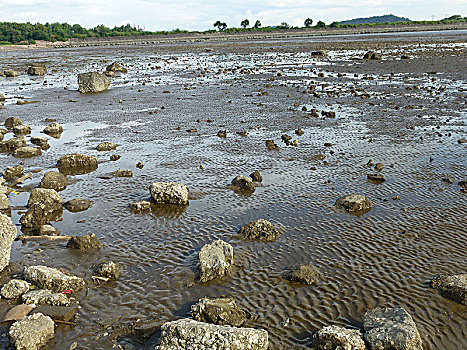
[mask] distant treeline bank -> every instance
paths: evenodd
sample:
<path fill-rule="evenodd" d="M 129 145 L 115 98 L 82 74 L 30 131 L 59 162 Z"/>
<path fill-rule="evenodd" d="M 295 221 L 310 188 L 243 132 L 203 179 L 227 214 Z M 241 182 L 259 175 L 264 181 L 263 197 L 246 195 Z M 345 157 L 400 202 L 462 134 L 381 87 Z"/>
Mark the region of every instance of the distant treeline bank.
<path fill-rule="evenodd" d="M 109 28 L 103 25 L 100 25 L 90 29 L 87 29 L 77 24 L 72 25 L 67 23 L 53 23 L 39 24 L 8 22 L 0 22 L 0 45 L 17 44 L 33 44 L 38 40 L 42 40 L 51 42 L 64 41 L 75 38 L 83 39 L 90 38 L 100 38 L 122 36 L 159 35 L 163 35 L 185 33 L 210 34 L 218 30 L 197 31 L 191 31 L 176 29 L 169 31 L 163 31 L 153 32 L 144 30 L 128 24 L 124 26 Z M 305 22 L 303 27 L 293 27 L 284 22 L 276 26 L 268 26 L 262 27 L 258 19 L 252 27 L 248 27 L 250 21 L 246 20 L 242 21 L 241 27 L 228 27 L 226 23 L 218 21 L 213 25 L 220 31 L 226 33 L 257 32 L 270 32 L 280 30 L 301 30 L 305 29 L 309 30 L 327 28 L 344 28 L 371 27 L 380 25 L 403 26 L 464 23 L 467 22 L 467 17 L 463 17 L 456 15 L 442 20 L 432 21 L 404 21 L 350 24 L 344 24 L 337 22 L 333 22 L 327 26 L 323 21 L 319 21 L 313 26 L 313 22 L 309 17 Z M 383 18 L 386 16 L 374 17 L 377 18 Z"/>

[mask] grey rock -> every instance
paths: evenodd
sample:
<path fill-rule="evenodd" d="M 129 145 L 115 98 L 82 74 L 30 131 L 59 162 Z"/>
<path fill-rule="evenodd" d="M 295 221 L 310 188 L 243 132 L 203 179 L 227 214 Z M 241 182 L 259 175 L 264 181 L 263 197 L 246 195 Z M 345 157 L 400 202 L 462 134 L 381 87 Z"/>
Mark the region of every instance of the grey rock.
<path fill-rule="evenodd" d="M 112 142 L 103 142 L 98 145 L 96 149 L 99 151 L 108 151 L 115 150 L 117 148 L 117 144 L 116 144 Z"/>
<path fill-rule="evenodd" d="M 94 268 L 94 273 L 98 276 L 116 280 L 121 274 L 121 272 L 119 264 L 115 263 L 112 261 L 107 261 L 96 266 L 95 270 Z"/>
<path fill-rule="evenodd" d="M 67 248 L 74 249 L 82 250 L 93 249 L 97 249 L 101 248 L 101 244 L 95 234 L 86 234 L 88 235 L 78 236 L 73 236 L 69 241 L 66 246 Z"/>
<path fill-rule="evenodd" d="M 24 175 L 24 170 L 23 166 L 19 165 L 16 166 L 8 167 L 2 172 L 3 178 L 7 181 L 9 181 L 15 178 L 20 177 L 23 175 Z"/>
<path fill-rule="evenodd" d="M 279 236 L 279 232 L 273 225 L 273 224 L 266 220 L 262 219 L 258 219 L 247 224 L 241 227 L 239 231 L 240 236 L 244 239 L 251 240 L 256 240 L 266 242 L 271 242 L 276 240 Z"/>
<path fill-rule="evenodd" d="M 350 194 L 337 199 L 334 205 L 339 209 L 343 210 L 350 213 L 362 213 L 371 210 L 372 204 L 370 200 L 364 196 L 355 194 Z"/>
<path fill-rule="evenodd" d="M 208 350 L 216 349 L 217 350 L 267 350 L 269 346 L 268 343 L 268 331 L 249 328 L 240 328 L 228 326 L 222 326 L 205 323 L 187 319 L 181 319 L 176 321 L 168 322 L 161 327 L 161 336 L 160 345 L 155 348 L 158 350 L 181 350 L 185 349 Z"/>
<path fill-rule="evenodd" d="M 14 134 L 18 136 L 23 135 L 29 135 L 31 132 L 31 128 L 30 126 L 25 124 L 21 124 L 14 127 L 13 130 Z"/>
<path fill-rule="evenodd" d="M 23 303 L 29 305 L 37 305 L 35 306 L 44 305 L 67 306 L 71 305 L 70 304 L 70 299 L 66 295 L 62 293 L 56 292 L 46 289 L 42 289 L 38 290 L 33 290 L 23 295 L 22 298 Z"/>
<path fill-rule="evenodd" d="M 67 184 L 67 180 L 66 176 L 56 171 L 50 171 L 46 173 L 45 173 L 39 185 L 40 188 L 52 189 L 58 192 L 63 190 L 66 189 Z"/>
<path fill-rule="evenodd" d="M 43 225 L 57 219 L 61 216 L 63 211 L 61 197 L 54 189 L 35 188 L 31 192 L 28 202 L 28 212 L 22 216 L 20 220 L 21 224 L 25 227 L 39 228 Z"/>
<path fill-rule="evenodd" d="M 414 321 L 405 309 L 401 308 L 377 308 L 372 310 L 367 311 L 363 317 L 364 337 L 368 344 L 370 350 L 423 350 L 420 336 Z"/>
<path fill-rule="evenodd" d="M 199 300 L 196 304 L 191 307 L 191 316 L 196 320 L 202 322 L 210 323 L 218 325 L 228 325 L 240 327 L 247 321 L 247 313 L 239 308 L 234 300 L 230 298 L 218 298 L 214 299 L 204 298 Z"/>
<path fill-rule="evenodd" d="M 188 204 L 188 191 L 187 187 L 183 184 L 174 182 L 156 182 L 150 185 L 150 192 L 151 196 L 156 203 L 165 204 L 171 204 L 184 205 Z"/>
<path fill-rule="evenodd" d="M 27 146 L 26 146 L 16 149 L 13 153 L 14 157 L 21 158 L 28 158 L 36 156 L 40 156 L 42 153 L 41 149 L 39 148 Z"/>
<path fill-rule="evenodd" d="M 465 305 L 467 305 L 467 274 L 454 274 L 450 275 L 444 274 L 438 276 L 431 281 L 431 286 L 438 291 L 441 295 L 458 303 Z"/>
<path fill-rule="evenodd" d="M 9 310 L 7 312 L 4 317 L 3 321 L 16 321 L 20 319 L 29 314 L 34 307 L 30 305 L 22 304 L 13 307 Z"/>
<path fill-rule="evenodd" d="M 35 314 L 40 313 L 51 318 L 56 321 L 63 321 L 68 322 L 72 320 L 77 312 L 77 308 L 73 306 L 66 306 L 44 305 L 40 305 L 30 312 L 31 315 Z"/>
<path fill-rule="evenodd" d="M 51 135 L 55 135 L 60 134 L 63 132 L 63 128 L 59 123 L 55 122 L 51 123 L 51 124 L 44 128 L 43 132 L 46 134 Z"/>
<path fill-rule="evenodd" d="M 245 176 L 241 175 L 239 175 L 232 180 L 231 185 L 241 190 L 249 191 L 253 191 L 255 190 L 255 186 L 251 179 Z"/>
<path fill-rule="evenodd" d="M 321 275 L 318 268 L 311 264 L 307 264 L 305 265 L 299 265 L 292 267 L 285 271 L 284 278 L 290 281 L 304 284 L 308 285 L 317 284 L 321 277 Z"/>
<path fill-rule="evenodd" d="M 59 171 L 65 174 L 81 174 L 89 172 L 98 169 L 98 162 L 97 157 L 80 154 L 69 154 L 71 155 L 62 156 L 57 162 L 57 166 L 59 169 Z"/>
<path fill-rule="evenodd" d="M 9 264 L 11 251 L 11 246 L 13 242 L 17 235 L 17 230 L 10 217 L 0 213 L 0 271 L 1 273 L 8 264 Z"/>
<path fill-rule="evenodd" d="M 229 273 L 232 267 L 233 261 L 233 247 L 229 244 L 221 240 L 217 240 L 202 247 L 198 255 L 197 272 L 197 276 L 200 283 L 204 283 L 223 276 Z"/>
<path fill-rule="evenodd" d="M 83 73 L 78 75 L 78 79 L 79 91 L 82 93 L 94 93 L 103 91 L 108 89 L 110 85 L 110 80 L 105 74 L 97 72 L 90 72 L 88 73 Z"/>
<path fill-rule="evenodd" d="M 77 291 L 81 289 L 86 285 L 83 279 L 79 277 L 66 274 L 60 270 L 44 266 L 39 265 L 35 266 L 25 267 L 23 273 L 25 279 L 30 282 L 41 288 L 45 289 L 49 289 L 53 291 L 60 292 L 64 290 L 68 290 Z"/>
<path fill-rule="evenodd" d="M 2 287 L 0 293 L 4 299 L 13 299 L 18 297 L 29 291 L 30 287 L 29 283 L 23 280 L 16 279 L 12 279 L 4 285 Z"/>
<path fill-rule="evenodd" d="M 31 143 L 37 146 L 41 147 L 41 149 L 45 150 L 51 147 L 50 146 L 48 143 L 48 138 L 44 137 L 31 136 Z"/>
<path fill-rule="evenodd" d="M 11 129 L 12 129 L 16 126 L 18 126 L 22 124 L 22 120 L 16 117 L 10 117 L 6 119 L 4 123 L 5 127 L 10 130 Z"/>
<path fill-rule="evenodd" d="M 117 62 L 113 62 L 113 63 L 106 67 L 106 71 L 109 72 L 119 72 L 126 73 L 127 71 L 127 69 L 123 67 L 122 67 L 121 63 Z"/>
<path fill-rule="evenodd" d="M 364 55 L 363 59 L 370 60 L 380 60 L 382 59 L 382 55 L 379 53 L 373 51 L 369 51 Z"/>
<path fill-rule="evenodd" d="M 92 204 L 92 201 L 87 199 L 78 198 L 67 201 L 63 205 L 68 211 L 73 212 L 79 212 L 84 211 L 90 208 Z"/>
<path fill-rule="evenodd" d="M 54 236 L 59 234 L 60 232 L 60 230 L 53 227 L 52 225 L 45 224 L 40 227 L 39 234 L 40 235 Z"/>
<path fill-rule="evenodd" d="M 16 350 L 41 350 L 50 340 L 54 339 L 54 321 L 49 317 L 39 313 L 34 315 L 26 316 L 18 321 L 17 321 L 10 327 L 9 334 L 10 339 L 13 345 Z"/>
<path fill-rule="evenodd" d="M 313 334 L 311 345 L 313 349 L 320 350 L 365 350 L 367 349 L 364 341 L 362 335 L 359 330 L 348 329 L 338 326 L 327 326 L 318 331 Z"/>
<path fill-rule="evenodd" d="M 27 74 L 32 75 L 45 75 L 45 74 L 47 71 L 45 64 L 35 63 L 28 68 L 27 73 Z"/>

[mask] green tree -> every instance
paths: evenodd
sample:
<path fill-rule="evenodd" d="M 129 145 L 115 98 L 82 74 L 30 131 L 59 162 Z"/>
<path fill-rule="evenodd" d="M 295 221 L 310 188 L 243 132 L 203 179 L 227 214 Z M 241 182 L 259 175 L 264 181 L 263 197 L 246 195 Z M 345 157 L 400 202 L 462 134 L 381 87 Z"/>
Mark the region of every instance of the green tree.
<path fill-rule="evenodd" d="M 254 28 L 258 29 L 259 28 L 262 26 L 261 22 L 258 20 L 257 19 L 254 25 Z"/>
<path fill-rule="evenodd" d="M 280 24 L 280 28 L 285 29 L 289 29 L 290 27 L 290 26 L 287 22 L 283 22 Z"/>
<path fill-rule="evenodd" d="M 305 27 L 307 28 L 311 28 L 312 26 L 313 20 L 311 18 L 307 18 L 304 23 Z"/>
<path fill-rule="evenodd" d="M 249 21 L 250 20 L 246 19 L 242 21 L 241 22 L 241 27 L 245 28 L 244 29 L 249 25 Z"/>
<path fill-rule="evenodd" d="M 222 31 L 226 29 L 227 28 L 227 24 L 224 22 L 222 22 L 218 20 L 218 21 L 215 22 L 213 26 L 218 28 L 219 31 Z"/>
<path fill-rule="evenodd" d="M 331 23 L 330 26 L 332 28 L 340 27 L 339 26 L 339 22 L 335 21 Z"/>
<path fill-rule="evenodd" d="M 318 28 L 325 28 L 326 26 L 324 22 L 322 21 L 318 21 L 315 27 Z"/>

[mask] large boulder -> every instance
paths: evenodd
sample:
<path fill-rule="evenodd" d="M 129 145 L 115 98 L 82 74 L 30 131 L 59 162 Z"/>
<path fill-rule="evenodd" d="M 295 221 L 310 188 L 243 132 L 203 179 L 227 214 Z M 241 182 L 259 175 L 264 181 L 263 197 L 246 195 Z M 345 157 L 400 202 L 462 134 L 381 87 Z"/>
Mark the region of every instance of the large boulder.
<path fill-rule="evenodd" d="M 196 304 L 191 307 L 191 314 L 194 319 L 201 322 L 212 323 L 218 325 L 228 325 L 240 327 L 247 321 L 247 313 L 239 308 L 234 300 L 230 298 L 220 298 L 214 299 L 204 298 L 199 300 Z"/>
<path fill-rule="evenodd" d="M 410 315 L 404 308 L 377 308 L 372 310 L 367 311 L 363 317 L 364 337 L 368 345 L 370 350 L 423 350 L 420 336 L 415 323 Z"/>
<path fill-rule="evenodd" d="M 23 280 L 16 279 L 12 279 L 4 285 L 2 287 L 0 293 L 3 298 L 8 299 L 13 299 L 18 297 L 29 291 L 30 286 L 29 283 Z"/>
<path fill-rule="evenodd" d="M 308 285 L 317 284 L 321 278 L 321 275 L 318 268 L 311 264 L 307 264 L 305 265 L 298 265 L 290 268 L 285 271 L 283 275 L 285 279 L 289 280 L 289 281 L 303 284 Z"/>
<path fill-rule="evenodd" d="M 334 205 L 337 208 L 350 213 L 364 213 L 370 211 L 372 207 L 372 204 L 370 200 L 364 196 L 356 194 L 350 194 L 337 199 Z"/>
<path fill-rule="evenodd" d="M 256 240 L 266 242 L 271 242 L 276 240 L 279 236 L 279 232 L 273 225 L 273 224 L 266 220 L 262 219 L 258 219 L 247 224 L 241 227 L 239 233 L 242 238 L 248 240 Z"/>
<path fill-rule="evenodd" d="M 185 349 L 208 350 L 216 349 L 217 350 L 268 350 L 268 331 L 249 328 L 240 328 L 228 326 L 222 326 L 210 324 L 188 319 L 181 319 L 164 324 L 161 328 L 161 334 L 160 345 L 155 348 L 158 350 L 181 350 Z"/>
<path fill-rule="evenodd" d="M 28 158 L 36 156 L 40 156 L 42 153 L 41 148 L 32 147 L 28 146 L 24 146 L 17 149 L 13 152 L 14 157 L 21 158 Z"/>
<path fill-rule="evenodd" d="M 151 196 L 156 203 L 165 204 L 171 204 L 184 205 L 188 204 L 188 191 L 187 187 L 183 184 L 174 182 L 157 182 L 150 185 L 150 192 Z"/>
<path fill-rule="evenodd" d="M 55 171 L 50 171 L 46 173 L 45 173 L 39 185 L 40 188 L 43 188 L 52 189 L 58 192 L 63 190 L 66 189 L 67 184 L 67 180 L 66 176 L 59 172 Z"/>
<path fill-rule="evenodd" d="M 382 59 L 382 55 L 383 54 L 372 51 L 369 51 L 364 55 L 363 59 L 370 60 L 380 60 Z"/>
<path fill-rule="evenodd" d="M 18 136 L 23 135 L 29 135 L 31 132 L 31 128 L 29 125 L 25 124 L 21 124 L 14 127 L 13 130 L 14 134 Z"/>
<path fill-rule="evenodd" d="M 110 80 L 104 73 L 94 72 L 90 72 L 88 73 L 83 73 L 78 75 L 78 79 L 79 91 L 82 93 L 94 93 L 103 91 L 107 90 L 110 85 Z"/>
<path fill-rule="evenodd" d="M 367 349 L 364 341 L 362 335 L 359 330 L 349 329 L 338 326 L 328 326 L 319 330 L 313 334 L 311 344 L 312 348 L 318 350 L 333 350 L 337 349 L 342 350 L 365 350 Z"/>
<path fill-rule="evenodd" d="M 13 242 L 17 235 L 17 230 L 10 217 L 0 213 L 0 272 L 4 270 L 5 267 L 9 264 L 11 251 L 11 246 Z"/>
<path fill-rule="evenodd" d="M 99 151 L 106 151 L 115 150 L 117 148 L 117 144 L 112 142 L 103 142 L 99 144 L 96 149 Z"/>
<path fill-rule="evenodd" d="M 47 71 L 46 67 L 44 64 L 38 63 L 34 63 L 28 68 L 27 73 L 27 74 L 32 75 L 45 75 L 45 74 Z"/>
<path fill-rule="evenodd" d="M 467 273 L 462 274 L 458 274 L 448 275 L 444 274 L 438 276 L 431 281 L 431 286 L 437 290 L 441 295 L 458 303 L 465 305 L 467 305 Z"/>
<path fill-rule="evenodd" d="M 37 314 L 26 316 L 16 322 L 10 327 L 9 334 L 10 339 L 13 345 L 16 350 L 41 350 L 48 342 L 54 338 L 54 321 L 49 317 L 39 313 Z"/>
<path fill-rule="evenodd" d="M 15 178 L 16 178 L 20 177 L 24 175 L 24 170 L 23 166 L 19 165 L 15 166 L 8 167 L 2 172 L 3 178 L 6 180 L 4 181 L 9 181 Z"/>
<path fill-rule="evenodd" d="M 49 289 L 56 292 L 60 292 L 66 290 L 72 290 L 73 292 L 77 291 L 81 289 L 86 285 L 83 279 L 79 277 L 69 275 L 57 269 L 39 265 L 35 266 L 25 267 L 23 273 L 25 279 L 41 288 L 45 289 Z"/>
<path fill-rule="evenodd" d="M 229 244 L 221 240 L 217 240 L 202 247 L 198 255 L 197 272 L 197 276 L 200 283 L 204 283 L 223 276 L 229 273 L 232 267 L 233 261 L 233 247 Z"/>
<path fill-rule="evenodd" d="M 28 211 L 21 217 L 20 222 L 24 227 L 35 228 L 39 228 L 43 225 L 57 219 L 61 216 L 63 211 L 61 197 L 54 189 L 36 188 L 31 191 L 31 193 L 28 202 Z"/>
<path fill-rule="evenodd" d="M 84 211 L 90 208 L 92 204 L 92 201 L 87 199 L 77 198 L 76 199 L 72 199 L 64 203 L 63 205 L 68 211 L 73 212 L 79 212 Z"/>
<path fill-rule="evenodd" d="M 61 157 L 57 162 L 57 166 L 60 172 L 66 175 L 71 175 L 84 174 L 96 170 L 98 167 L 98 162 L 97 157 L 80 154 L 69 154 Z"/>

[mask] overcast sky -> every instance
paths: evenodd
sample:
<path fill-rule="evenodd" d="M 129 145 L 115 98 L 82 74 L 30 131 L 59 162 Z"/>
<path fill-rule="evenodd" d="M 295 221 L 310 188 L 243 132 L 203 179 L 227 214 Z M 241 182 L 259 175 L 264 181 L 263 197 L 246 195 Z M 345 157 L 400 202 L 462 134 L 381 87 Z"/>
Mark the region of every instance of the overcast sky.
<path fill-rule="evenodd" d="M 433 19 L 441 19 L 454 14 L 467 15 L 467 0 L 448 0 L 442 1 L 420 0 L 249 0 L 104 0 L 0 0 L 0 21 L 33 22 L 67 22 L 71 24 L 78 23 L 87 28 L 102 24 L 111 27 L 128 23 L 141 26 L 148 30 L 169 30 L 177 28 L 192 30 L 210 30 L 217 19 L 225 22 L 231 27 L 240 25 L 241 20 L 249 19 L 251 25 L 258 18 L 263 25 L 275 25 L 286 22 L 294 26 L 302 26 L 306 18 L 312 18 L 315 24 L 319 19 L 328 24 L 332 22 L 360 17 L 367 17 L 375 15 L 393 14 L 415 20 Z"/>

